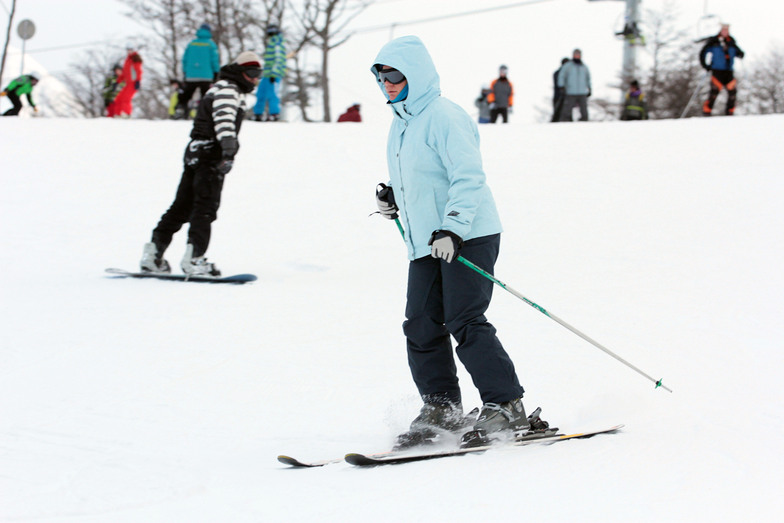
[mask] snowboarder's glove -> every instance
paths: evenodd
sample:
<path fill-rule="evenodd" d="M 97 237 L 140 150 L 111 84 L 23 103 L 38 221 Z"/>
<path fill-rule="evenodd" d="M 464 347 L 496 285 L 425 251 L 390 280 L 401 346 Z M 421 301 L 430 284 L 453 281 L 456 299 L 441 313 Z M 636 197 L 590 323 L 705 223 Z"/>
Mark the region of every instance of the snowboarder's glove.
<path fill-rule="evenodd" d="M 135 81 L 134 86 L 135 90 L 140 90 L 140 81 L 136 80 L 138 81 Z"/>
<path fill-rule="evenodd" d="M 221 139 L 220 142 L 222 153 L 223 158 L 232 160 L 236 154 L 239 148 L 239 145 L 236 137 L 228 136 Z"/>
<path fill-rule="evenodd" d="M 495 110 L 496 106 L 495 102 L 491 102 L 489 105 L 489 109 L 493 110 L 494 108 Z"/>
<path fill-rule="evenodd" d="M 587 93 L 586 97 L 590 97 L 592 93 L 591 94 L 591 89 L 589 88 L 587 92 Z"/>
<path fill-rule="evenodd" d="M 398 218 L 398 208 L 396 205 L 392 188 L 382 183 L 379 183 L 376 188 L 376 199 L 379 212 L 383 217 L 392 220 Z"/>
<path fill-rule="evenodd" d="M 431 247 L 431 256 L 435 258 L 439 258 L 449 263 L 456 259 L 463 244 L 462 238 L 448 230 L 435 230 L 432 234 L 428 243 Z"/>
<path fill-rule="evenodd" d="M 233 166 L 233 159 L 223 158 L 216 168 L 221 175 L 225 175 L 229 173 Z"/>

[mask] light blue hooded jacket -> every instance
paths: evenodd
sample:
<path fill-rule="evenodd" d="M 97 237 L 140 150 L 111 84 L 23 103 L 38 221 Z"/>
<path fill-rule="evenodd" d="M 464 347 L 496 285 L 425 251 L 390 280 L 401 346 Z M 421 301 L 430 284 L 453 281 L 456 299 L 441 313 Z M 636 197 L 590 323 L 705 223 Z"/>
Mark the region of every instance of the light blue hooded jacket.
<path fill-rule="evenodd" d="M 479 146 L 478 126 L 463 109 L 440 95 L 439 76 L 429 54 L 419 37 L 407 36 L 390 41 L 378 53 L 371 70 L 376 77 L 376 65 L 387 65 L 403 73 L 407 79 L 408 94 L 405 100 L 389 103 L 394 115 L 388 139 L 387 152 L 388 167 L 396 204 L 399 208 L 410 261 L 430 255 L 431 249 L 428 245 L 432 232 L 439 229 L 448 230 L 467 240 L 500 233 L 502 229 L 491 190 L 486 184 Z M 383 84 L 379 83 L 382 93 L 386 94 Z"/>

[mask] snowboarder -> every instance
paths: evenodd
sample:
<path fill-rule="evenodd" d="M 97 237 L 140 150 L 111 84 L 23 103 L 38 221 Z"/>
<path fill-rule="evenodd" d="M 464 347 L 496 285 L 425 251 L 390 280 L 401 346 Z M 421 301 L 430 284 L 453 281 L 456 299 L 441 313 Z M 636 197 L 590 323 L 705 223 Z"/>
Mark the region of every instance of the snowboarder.
<path fill-rule="evenodd" d="M 197 88 L 200 94 L 200 98 L 203 98 L 212 83 L 216 80 L 220 67 L 219 55 L 217 46 L 213 39 L 210 24 L 203 23 L 196 32 L 196 38 L 189 43 L 184 52 L 182 60 L 184 79 L 184 85 L 182 93 L 179 99 L 179 108 L 176 114 L 183 114 L 185 119 L 189 118 L 188 104 Z"/>
<path fill-rule="evenodd" d="M 513 85 L 507 78 L 508 69 L 506 65 L 501 65 L 499 69 L 499 77 L 492 81 L 490 85 L 490 92 L 487 97 L 490 109 L 490 123 L 496 123 L 499 114 L 503 119 L 503 123 L 508 123 L 508 114 L 512 111 L 514 91 Z"/>
<path fill-rule="evenodd" d="M 143 60 L 133 46 L 129 45 L 127 48 L 127 55 L 123 64 L 120 80 L 123 84 L 112 105 L 114 108 L 110 116 L 130 117 L 132 110 L 132 100 L 136 93 L 140 88 L 143 70 L 142 66 Z"/>
<path fill-rule="evenodd" d="M 14 116 L 18 115 L 22 107 L 21 96 L 26 95 L 29 104 L 37 113 L 38 109 L 33 100 L 32 95 L 33 88 L 38 84 L 39 80 L 38 75 L 34 74 L 22 75 L 10 82 L 2 92 L 0 92 L 0 96 L 7 96 L 13 107 L 4 112 L 2 116 Z"/>
<path fill-rule="evenodd" d="M 340 122 L 361 122 L 360 105 L 359 103 L 354 103 L 342 114 L 339 117 L 337 121 Z"/>
<path fill-rule="evenodd" d="M 718 34 L 708 39 L 701 50 L 699 57 L 701 66 L 711 73 L 711 82 L 709 95 L 703 106 L 703 115 L 710 116 L 717 97 L 722 89 L 726 88 L 728 94 L 725 115 L 734 115 L 737 90 L 737 81 L 734 77 L 733 67 L 735 58 L 743 59 L 744 53 L 729 33 L 729 24 L 723 24 Z M 709 54 L 711 58 L 709 64 L 707 60 Z"/>
<path fill-rule="evenodd" d="M 642 93 L 638 80 L 631 80 L 629 89 L 625 95 L 622 109 L 621 120 L 627 121 L 630 120 L 648 120 L 647 104 L 644 93 Z"/>
<path fill-rule="evenodd" d="M 557 81 L 557 86 L 564 89 L 564 100 L 560 115 L 560 121 L 567 121 L 571 120 L 573 107 L 578 104 L 580 111 L 580 121 L 588 121 L 588 115 L 587 98 L 591 96 L 591 83 L 590 72 L 586 65 L 582 62 L 580 49 L 575 49 L 571 60 L 564 64 L 560 70 Z"/>
<path fill-rule="evenodd" d="M 241 52 L 234 62 L 221 68 L 219 72 L 219 79 L 207 92 L 198 109 L 190 136 L 191 140 L 185 149 L 184 168 L 174 202 L 162 217 L 152 233 L 151 241 L 145 244 L 140 265 L 142 271 L 165 273 L 172 271 L 163 256 L 174 235 L 185 223 L 189 223 L 188 240 L 181 267 L 185 275 L 220 276 L 220 271 L 204 257 L 209 244 L 212 223 L 217 217 L 225 175 L 231 170 L 239 147 L 237 137 L 246 111 L 244 95 L 250 93 L 258 85 L 262 72 L 260 58 L 254 52 Z"/>
<path fill-rule="evenodd" d="M 264 56 L 264 68 L 263 77 L 256 94 L 257 101 L 254 107 L 254 119 L 261 122 L 266 109 L 268 109 L 266 121 L 278 121 L 280 116 L 280 100 L 279 95 L 281 82 L 285 77 L 287 69 L 286 64 L 286 57 L 285 42 L 278 26 L 273 24 L 267 27 L 266 33 L 268 38 Z"/>
<path fill-rule="evenodd" d="M 105 78 L 104 87 L 102 91 L 102 95 L 104 102 L 104 108 L 106 116 L 114 116 L 115 110 L 113 104 L 119 92 L 124 86 L 121 79 L 122 73 L 122 67 L 119 63 L 115 63 L 106 79 Z"/>
<path fill-rule="evenodd" d="M 529 425 L 522 402 L 523 388 L 518 381 L 513 364 L 484 314 L 490 303 L 493 284 L 456 260 L 460 254 L 492 273 L 499 249 L 501 226 L 495 204 L 482 167 L 477 124 L 461 107 L 441 96 L 439 75 L 425 45 L 416 36 L 406 36 L 390 41 L 381 50 L 370 68 L 394 115 L 387 145 L 387 159 L 391 185 L 380 184 L 376 196 L 379 212 L 389 220 L 399 218 L 406 226 L 404 234 L 409 260 L 407 299 L 403 329 L 406 339 L 410 370 L 424 404 L 407 433 L 399 435 L 397 447 L 404 447 L 436 439 L 442 431 L 474 430 L 486 434 L 528 429 Z M 450 335 L 458 342 L 456 352 L 479 390 L 483 405 L 477 420 L 465 419 Z"/>

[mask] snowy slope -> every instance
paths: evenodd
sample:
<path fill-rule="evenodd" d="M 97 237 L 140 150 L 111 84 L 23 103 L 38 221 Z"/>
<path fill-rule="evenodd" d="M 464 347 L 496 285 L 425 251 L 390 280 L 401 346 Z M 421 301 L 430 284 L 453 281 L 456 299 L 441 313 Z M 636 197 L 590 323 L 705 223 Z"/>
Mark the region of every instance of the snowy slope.
<path fill-rule="evenodd" d="M 5 252 L 0 290 L 0 521 L 136 522 L 421 521 L 773 521 L 781 518 L 784 471 L 784 401 L 781 396 L 784 229 L 780 152 L 768 142 L 784 129 L 784 116 L 622 123 L 482 126 L 484 163 L 506 230 L 496 276 L 675 390 L 670 395 L 499 288 L 488 315 L 518 367 L 529 410 L 541 405 L 544 417 L 568 432 L 626 423 L 619 435 L 378 469 L 357 469 L 343 463 L 315 470 L 288 470 L 274 459 L 281 452 L 309 460 L 385 449 L 416 413 L 420 405 L 408 373 L 401 329 L 406 273 L 405 250 L 395 227 L 372 213 L 374 184 L 386 180 L 384 153 L 387 124 L 245 124 L 236 167 L 228 177 L 209 255 L 225 273 L 254 272 L 260 280 L 244 287 L 107 279 L 104 267 L 134 268 L 153 226 L 174 195 L 189 128 L 186 122 L 0 118 L 0 234 Z M 467 375 L 461 374 L 467 408 L 479 402 Z M 181 232 L 167 255 L 174 266 L 180 259 L 185 240 Z"/>

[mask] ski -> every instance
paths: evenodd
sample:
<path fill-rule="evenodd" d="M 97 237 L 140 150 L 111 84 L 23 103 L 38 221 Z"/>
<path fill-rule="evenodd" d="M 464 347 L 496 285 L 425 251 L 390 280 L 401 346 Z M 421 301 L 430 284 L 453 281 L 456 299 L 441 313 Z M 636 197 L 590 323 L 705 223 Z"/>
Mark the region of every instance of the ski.
<path fill-rule="evenodd" d="M 412 451 L 396 451 L 392 450 L 370 454 L 349 453 L 345 457 L 314 461 L 303 461 L 287 455 L 278 455 L 277 460 L 281 463 L 296 468 L 311 468 L 320 467 L 345 461 L 356 466 L 373 466 L 411 462 L 482 452 L 492 449 L 502 448 L 510 446 L 524 446 L 532 444 L 549 444 L 570 439 L 588 438 L 599 434 L 612 433 L 620 429 L 625 425 L 618 425 L 610 428 L 596 431 L 568 434 L 558 434 L 521 440 L 502 445 L 487 445 L 469 448 L 442 450 L 431 452 L 421 452 L 421 447 Z"/>
<path fill-rule="evenodd" d="M 257 276 L 250 274 L 240 274 L 229 276 L 219 276 L 219 277 L 164 273 L 140 272 L 135 272 L 114 268 L 106 268 L 106 272 L 117 278 L 124 278 L 128 277 L 135 278 L 146 278 L 175 281 L 184 281 L 208 283 L 243 284 L 257 280 Z"/>
<path fill-rule="evenodd" d="M 375 466 L 397 464 L 428 460 L 484 452 L 488 450 L 516 446 L 524 446 L 536 444 L 549 444 L 574 439 L 588 438 L 596 435 L 614 433 L 625 425 L 617 425 L 610 428 L 587 432 L 546 436 L 538 438 L 521 440 L 501 445 L 489 445 L 431 452 L 372 454 L 368 455 L 356 453 L 350 453 L 345 456 L 345 461 L 356 466 Z"/>

